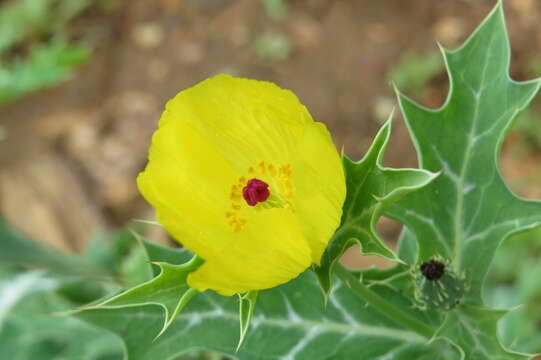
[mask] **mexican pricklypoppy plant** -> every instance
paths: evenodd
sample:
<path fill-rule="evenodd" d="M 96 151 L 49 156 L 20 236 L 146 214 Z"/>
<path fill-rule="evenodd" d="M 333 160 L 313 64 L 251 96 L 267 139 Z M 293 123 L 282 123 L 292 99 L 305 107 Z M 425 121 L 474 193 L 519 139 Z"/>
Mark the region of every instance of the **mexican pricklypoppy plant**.
<path fill-rule="evenodd" d="M 539 80 L 516 82 L 509 78 L 510 48 L 503 15 L 503 6 L 500 2 L 462 47 L 452 51 L 441 49 L 451 85 L 448 98 L 440 109 L 426 109 L 397 91 L 399 104 L 417 152 L 420 169 L 393 169 L 382 166 L 391 126 L 390 120 L 382 127 L 362 160 L 354 161 L 343 155 L 341 161 L 323 125 L 314 121 L 292 93 L 269 83 L 218 75 L 180 93 L 168 103 L 152 142 L 148 166 L 137 180 L 143 195 L 157 210 L 159 223 L 190 251 L 166 249 L 140 239 L 152 265 L 154 278 L 79 314 L 81 318 L 111 330 L 124 340 L 128 360 L 173 359 L 193 348 L 213 350 L 241 359 L 374 360 L 409 360 L 416 359 L 455 360 L 531 359 L 527 354 L 507 349 L 531 351 L 513 334 L 500 341 L 499 321 L 508 311 L 491 308 L 484 295 L 485 278 L 497 247 L 513 234 L 541 225 L 541 202 L 521 199 L 508 189 L 498 170 L 499 149 L 516 115 L 526 107 L 541 85 Z M 386 270 L 369 269 L 354 272 L 339 264 L 338 259 L 352 244 L 359 244 L 363 254 L 375 254 L 396 262 L 396 267 Z M 383 214 L 405 225 L 396 253 L 381 240 L 375 226 Z M 239 299 L 223 296 L 238 293 Z M 238 333 L 240 305 L 240 348 Z"/>

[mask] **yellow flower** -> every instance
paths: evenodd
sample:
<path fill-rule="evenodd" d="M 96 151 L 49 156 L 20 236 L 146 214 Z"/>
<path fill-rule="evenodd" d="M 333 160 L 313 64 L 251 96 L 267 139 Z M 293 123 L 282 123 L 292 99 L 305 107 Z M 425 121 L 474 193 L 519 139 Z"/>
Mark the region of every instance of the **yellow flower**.
<path fill-rule="evenodd" d="M 286 282 L 297 276 L 313 263 L 318 263 L 329 240 L 339 224 L 345 195 L 345 179 L 340 159 L 325 125 L 313 121 L 309 113 L 293 93 L 271 83 L 222 75 L 218 75 L 180 93 L 168 102 L 152 140 L 147 167 L 138 177 L 138 186 L 144 197 L 156 208 L 158 220 L 176 240 L 205 260 L 202 266 L 188 276 L 188 285 L 200 291 L 212 289 L 223 295 L 229 295 L 273 287 Z"/>

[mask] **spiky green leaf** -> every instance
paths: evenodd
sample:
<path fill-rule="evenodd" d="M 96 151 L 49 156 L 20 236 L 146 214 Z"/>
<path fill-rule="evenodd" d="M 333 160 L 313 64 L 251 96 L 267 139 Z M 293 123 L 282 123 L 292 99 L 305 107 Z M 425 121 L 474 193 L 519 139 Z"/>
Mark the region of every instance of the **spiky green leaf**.
<path fill-rule="evenodd" d="M 154 278 L 140 285 L 134 287 L 118 295 L 99 304 L 85 307 L 80 310 L 85 311 L 96 308 L 109 309 L 150 305 L 158 305 L 164 310 L 163 325 L 159 332 L 155 336 L 160 336 L 167 329 L 182 310 L 188 303 L 198 292 L 187 284 L 187 277 L 189 273 L 196 270 L 204 261 L 195 255 L 189 262 L 179 265 L 175 265 L 162 262 L 155 263 L 161 270 L 160 274 Z"/>
<path fill-rule="evenodd" d="M 501 176 L 498 166 L 499 151 L 516 115 L 526 107 L 539 88 L 540 80 L 520 82 L 512 81 L 509 76 L 510 47 L 504 20 L 502 3 L 500 2 L 466 42 L 458 49 L 451 51 L 442 49 L 450 81 L 450 90 L 447 100 L 441 108 L 433 110 L 422 107 L 402 94 L 398 94 L 399 102 L 415 145 L 421 168 L 431 171 L 442 171 L 442 175 L 426 187 L 405 197 L 390 207 L 386 214 L 407 225 L 408 230 L 403 233 L 401 248 L 403 258 L 410 262 L 416 272 L 420 264 L 434 258 L 442 258 L 449 263 L 453 273 L 463 279 L 464 298 L 459 300 L 465 304 L 447 313 L 438 335 L 454 343 L 466 359 L 526 359 L 530 356 L 509 351 L 499 343 L 497 331 L 498 321 L 505 311 L 486 309 L 482 298 L 484 280 L 497 248 L 502 241 L 511 235 L 541 225 L 541 202 L 521 199 L 510 191 Z M 443 284 L 436 280 L 437 287 Z"/>
<path fill-rule="evenodd" d="M 324 292 L 328 293 L 331 287 L 331 274 L 333 266 L 347 248 L 357 243 L 361 245 L 362 254 L 375 254 L 393 260 L 398 260 L 394 253 L 377 234 L 375 227 L 385 208 L 405 195 L 430 183 L 438 175 L 429 171 L 413 169 L 396 169 L 386 168 L 382 166 L 384 154 L 390 136 L 391 120 L 389 120 L 380 130 L 367 153 L 362 160 L 355 162 L 343 155 L 343 164 L 346 176 L 347 192 L 340 226 L 330 242 L 322 258 L 321 266 L 314 268 Z"/>
<path fill-rule="evenodd" d="M 443 50 L 450 81 L 450 91 L 446 102 L 440 109 L 432 110 L 420 106 L 402 94 L 398 94 L 400 104 L 416 148 L 421 168 L 435 172 L 442 171 L 442 175 L 426 187 L 405 197 L 390 207 L 388 214 L 404 223 L 415 233 L 419 246 L 419 261 L 425 261 L 438 254 L 452 262 L 456 271 L 464 272 L 470 285 L 470 291 L 467 296 L 468 302 L 481 304 L 482 284 L 496 249 L 502 240 L 512 234 L 541 225 L 541 202 L 519 199 L 505 184 L 498 169 L 498 157 L 501 144 L 516 114 L 528 104 L 539 88 L 541 81 L 516 82 L 510 79 L 508 72 L 510 57 L 509 43 L 504 22 L 502 7 L 500 3 L 461 48 L 453 51 Z"/>

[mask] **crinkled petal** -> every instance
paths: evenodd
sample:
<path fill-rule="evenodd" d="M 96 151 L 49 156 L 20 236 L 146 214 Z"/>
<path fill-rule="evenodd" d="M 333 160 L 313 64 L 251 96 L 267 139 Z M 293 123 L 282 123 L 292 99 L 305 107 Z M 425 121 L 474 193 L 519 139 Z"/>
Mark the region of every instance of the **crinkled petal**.
<path fill-rule="evenodd" d="M 219 256 L 205 259 L 205 263 L 197 270 L 189 275 L 188 282 L 190 286 L 200 291 L 212 289 L 223 295 L 230 295 L 251 290 L 270 288 L 286 282 L 297 276 L 311 264 L 311 250 L 303 235 L 297 218 L 290 210 L 276 208 L 265 211 L 250 219 L 244 229 L 223 253 Z"/>
<path fill-rule="evenodd" d="M 307 110 L 291 91 L 282 89 L 270 82 L 239 78 L 233 78 L 228 75 L 218 75 L 180 93 L 167 103 L 167 110 L 175 114 L 179 120 L 188 122 L 211 142 L 237 170 L 242 171 L 262 160 L 277 163 L 284 163 L 289 160 L 306 126 L 313 122 Z"/>
<path fill-rule="evenodd" d="M 137 177 L 138 187 L 148 202 L 152 204 L 157 211 L 158 220 L 174 237 L 190 250 L 204 257 L 216 252 L 228 242 L 227 235 L 231 232 L 224 215 L 229 206 L 229 187 L 236 179 L 237 175 L 216 149 L 196 130 L 186 122 L 178 121 L 174 114 L 166 110 L 161 118 L 159 128 L 154 134 L 149 154 L 149 161 L 145 170 Z"/>
<path fill-rule="evenodd" d="M 295 187 L 296 208 L 298 217 L 305 235 L 312 250 L 312 261 L 319 264 L 320 259 L 329 241 L 340 222 L 346 190 L 343 168 L 330 135 L 324 124 L 314 122 L 307 129 L 297 147 L 296 155 L 293 164 L 295 171 L 293 179 Z"/>

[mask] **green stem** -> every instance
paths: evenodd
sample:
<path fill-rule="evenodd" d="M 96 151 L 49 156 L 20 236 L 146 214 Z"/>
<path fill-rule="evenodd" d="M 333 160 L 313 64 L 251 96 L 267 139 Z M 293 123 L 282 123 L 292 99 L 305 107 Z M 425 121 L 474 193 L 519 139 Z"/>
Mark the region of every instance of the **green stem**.
<path fill-rule="evenodd" d="M 397 323 L 405 327 L 413 330 L 419 334 L 429 339 L 433 336 L 435 331 L 430 327 L 421 321 L 404 312 L 389 302 L 384 298 L 363 284 L 342 265 L 338 262 L 335 266 L 335 272 L 342 281 L 351 288 L 358 297 L 365 301 L 386 316 Z"/>

